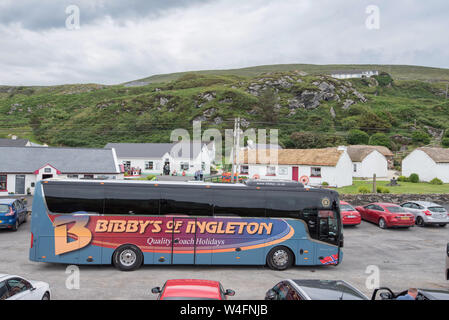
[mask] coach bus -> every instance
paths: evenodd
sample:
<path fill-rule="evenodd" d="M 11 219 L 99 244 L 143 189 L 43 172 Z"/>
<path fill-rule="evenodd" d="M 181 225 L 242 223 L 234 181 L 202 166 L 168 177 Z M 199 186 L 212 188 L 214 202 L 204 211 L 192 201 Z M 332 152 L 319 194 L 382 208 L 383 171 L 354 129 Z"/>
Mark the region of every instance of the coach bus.
<path fill-rule="evenodd" d="M 176 182 L 72 180 L 49 179 L 37 183 L 32 208 L 30 261 L 72 264 L 111 264 L 123 271 L 138 269 L 142 264 L 251 265 L 267 265 L 274 270 L 283 270 L 293 265 L 336 265 L 341 263 L 343 238 L 340 215 L 338 193 L 329 189 L 307 188 L 296 182 L 250 181 L 243 184 L 219 184 L 199 182 Z"/>

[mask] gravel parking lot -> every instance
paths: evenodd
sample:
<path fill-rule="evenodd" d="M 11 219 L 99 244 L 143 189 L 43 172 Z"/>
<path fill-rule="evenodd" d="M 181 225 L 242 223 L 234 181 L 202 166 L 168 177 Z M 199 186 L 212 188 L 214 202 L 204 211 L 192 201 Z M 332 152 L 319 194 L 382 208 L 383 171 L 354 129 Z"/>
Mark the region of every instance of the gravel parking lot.
<path fill-rule="evenodd" d="M 145 266 L 135 272 L 121 272 L 110 266 L 81 266 L 80 289 L 68 290 L 65 284 L 68 276 L 65 272 L 67 266 L 63 265 L 32 262 L 27 259 L 30 240 L 30 222 L 26 222 L 17 232 L 0 229 L 0 273 L 17 274 L 33 280 L 41 280 L 50 283 L 54 299 L 156 299 L 150 292 L 152 287 L 162 285 L 167 279 L 180 278 L 195 278 L 217 280 L 221 281 L 224 287 L 234 289 L 236 293 L 235 299 L 263 299 L 266 291 L 280 280 L 287 278 L 322 279 L 341 279 L 350 282 L 368 295 L 373 291 L 366 288 L 365 284 L 368 274 L 364 273 L 368 265 L 377 265 L 380 270 L 380 286 L 388 286 L 395 290 L 401 290 L 409 287 L 428 288 L 442 288 L 449 289 L 449 283 L 444 276 L 446 244 L 449 240 L 449 226 L 445 228 L 435 227 L 383 230 L 368 222 L 362 222 L 360 226 L 344 228 L 345 242 L 343 263 L 336 267 L 295 267 L 285 271 L 277 272 L 261 266 L 236 267 L 226 266 Z"/>

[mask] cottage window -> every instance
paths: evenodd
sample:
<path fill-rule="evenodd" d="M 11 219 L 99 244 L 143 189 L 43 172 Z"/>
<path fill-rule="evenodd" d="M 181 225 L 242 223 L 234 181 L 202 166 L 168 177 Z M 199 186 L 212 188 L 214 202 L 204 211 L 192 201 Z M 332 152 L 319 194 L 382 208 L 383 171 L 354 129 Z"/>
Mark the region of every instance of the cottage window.
<path fill-rule="evenodd" d="M 80 177 L 77 175 L 67 175 L 67 178 L 70 179 L 77 179 Z"/>
<path fill-rule="evenodd" d="M 266 176 L 275 176 L 276 174 L 276 167 L 274 166 L 267 166 L 267 171 Z"/>
<path fill-rule="evenodd" d="M 249 174 L 249 166 L 245 165 L 242 165 L 241 168 L 240 173 L 243 174 Z"/>
<path fill-rule="evenodd" d="M 321 177 L 321 168 L 319 167 L 312 167 L 311 170 L 311 175 L 309 176 L 314 177 Z"/>
<path fill-rule="evenodd" d="M 154 165 L 153 161 L 146 161 L 145 164 L 145 169 L 148 170 L 153 170 L 154 166 Z"/>
<path fill-rule="evenodd" d="M 0 175 L 0 191 L 7 191 L 7 175 Z"/>
<path fill-rule="evenodd" d="M 189 170 L 189 163 L 187 162 L 182 162 L 180 165 L 180 169 L 183 170 Z"/>
<path fill-rule="evenodd" d="M 44 172 L 47 173 L 51 173 L 51 168 L 44 168 Z"/>
<path fill-rule="evenodd" d="M 354 172 L 357 172 L 357 164 L 352 165 L 354 166 L 354 170 L 353 168 Z"/>
<path fill-rule="evenodd" d="M 205 162 L 202 162 L 201 165 L 201 170 L 205 171 L 204 170 L 206 169 L 206 165 Z"/>
<path fill-rule="evenodd" d="M 278 171 L 279 175 L 288 175 L 288 168 L 286 167 L 279 167 Z"/>

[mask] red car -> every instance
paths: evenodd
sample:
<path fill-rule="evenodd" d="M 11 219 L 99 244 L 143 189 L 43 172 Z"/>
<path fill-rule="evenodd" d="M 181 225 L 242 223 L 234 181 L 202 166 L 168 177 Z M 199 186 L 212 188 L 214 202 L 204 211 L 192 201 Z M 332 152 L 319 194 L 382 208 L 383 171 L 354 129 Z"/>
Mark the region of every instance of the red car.
<path fill-rule="evenodd" d="M 224 290 L 219 281 L 187 279 L 180 279 L 176 280 L 167 280 L 162 289 L 159 287 L 152 288 L 152 293 L 159 294 L 158 300 L 226 300 L 228 296 L 234 296 L 235 292 L 230 289 Z"/>
<path fill-rule="evenodd" d="M 361 222 L 361 216 L 359 212 L 355 209 L 348 203 L 344 201 L 340 201 L 340 207 L 342 223 L 345 226 L 355 225 L 359 225 Z"/>
<path fill-rule="evenodd" d="M 360 212 L 362 219 L 368 221 L 378 224 L 380 228 L 384 229 L 390 227 L 409 227 L 414 226 L 415 222 L 414 215 L 410 213 L 400 206 L 395 204 L 387 203 L 374 203 L 364 206 L 359 206 L 355 209 Z"/>

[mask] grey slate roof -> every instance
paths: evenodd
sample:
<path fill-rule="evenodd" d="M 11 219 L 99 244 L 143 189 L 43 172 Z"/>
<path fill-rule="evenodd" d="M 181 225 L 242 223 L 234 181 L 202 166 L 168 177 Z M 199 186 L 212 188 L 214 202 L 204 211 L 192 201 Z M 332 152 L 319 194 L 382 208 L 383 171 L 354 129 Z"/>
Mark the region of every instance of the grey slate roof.
<path fill-rule="evenodd" d="M 25 147 L 28 142 L 28 140 L 24 139 L 0 139 L 0 147 Z"/>
<path fill-rule="evenodd" d="M 115 163 L 112 149 L 67 148 L 19 147 L 0 147 L 0 173 L 33 173 L 37 170 L 48 164 L 52 166 L 63 173 L 119 173 Z"/>
<path fill-rule="evenodd" d="M 114 148 L 116 151 L 117 157 L 121 159 L 143 158 L 148 160 L 161 158 L 164 154 L 168 153 L 175 158 L 196 158 L 201 150 L 201 146 L 205 143 L 193 142 L 188 143 L 178 142 L 176 143 L 108 143 L 104 148 Z"/>

